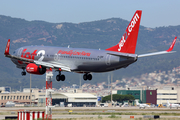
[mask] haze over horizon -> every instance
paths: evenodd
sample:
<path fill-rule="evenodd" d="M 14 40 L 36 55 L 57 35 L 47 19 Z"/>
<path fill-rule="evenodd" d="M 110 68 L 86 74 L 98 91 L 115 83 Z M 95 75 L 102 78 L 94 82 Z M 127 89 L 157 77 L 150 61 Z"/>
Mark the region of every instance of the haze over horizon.
<path fill-rule="evenodd" d="M 121 18 L 130 21 L 132 17 L 136 10 L 142 10 L 142 16 L 141 25 L 152 28 L 166 26 L 173 26 L 180 25 L 180 9 L 179 4 L 180 6 L 180 0 L 175 0 L 167 1 L 169 0 L 148 1 L 140 0 L 136 1 L 130 0 L 122 1 L 116 0 L 112 1 L 108 0 L 107 1 L 101 0 L 96 1 L 94 0 L 85 0 L 87 1 L 79 0 L 74 1 L 70 0 L 52 0 L 54 1 L 43 0 L 43 2 L 39 0 L 33 0 L 29 1 L 17 0 L 15 1 L 11 0 L 6 1 L 0 1 L 0 15 L 9 16 L 15 18 L 21 18 L 29 21 L 36 20 L 40 20 L 53 23 L 61 23 L 63 22 L 78 23 L 94 21 L 111 18 Z"/>

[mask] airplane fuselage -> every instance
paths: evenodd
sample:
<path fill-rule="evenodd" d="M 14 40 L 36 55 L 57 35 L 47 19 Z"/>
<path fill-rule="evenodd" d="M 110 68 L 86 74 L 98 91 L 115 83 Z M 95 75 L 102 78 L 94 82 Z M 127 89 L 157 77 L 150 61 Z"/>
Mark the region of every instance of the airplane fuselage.
<path fill-rule="evenodd" d="M 135 54 L 129 54 L 130 57 L 126 57 L 127 53 L 126 54 L 122 53 L 109 51 L 103 50 L 90 49 L 74 48 L 59 47 L 43 46 L 26 46 L 18 49 L 14 51 L 13 55 L 19 57 L 40 61 L 42 61 L 55 64 L 64 64 L 72 70 L 70 71 L 79 72 L 105 72 L 110 71 L 121 68 L 126 67 L 130 64 L 131 64 L 137 60 L 137 55 Z M 21 61 L 12 58 L 11 60 L 16 64 L 18 68 L 26 68 L 27 64 Z"/>

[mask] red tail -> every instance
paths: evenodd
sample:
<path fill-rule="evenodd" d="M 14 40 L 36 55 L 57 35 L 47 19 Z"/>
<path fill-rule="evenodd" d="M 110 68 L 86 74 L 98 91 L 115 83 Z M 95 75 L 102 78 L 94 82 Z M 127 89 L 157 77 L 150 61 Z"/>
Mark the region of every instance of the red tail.
<path fill-rule="evenodd" d="M 141 10 L 137 10 L 135 13 L 128 26 L 119 43 L 116 45 L 110 48 L 106 49 L 106 50 L 110 51 L 114 51 L 119 52 L 128 53 L 135 54 L 135 52 L 137 40 L 139 29 L 140 24 L 141 16 L 142 11 Z"/>
<path fill-rule="evenodd" d="M 165 51 L 169 52 L 172 51 L 176 41 L 177 37 L 178 36 L 176 36 L 173 41 L 171 45 L 168 50 Z"/>
<path fill-rule="evenodd" d="M 9 39 L 6 46 L 4 55 L 9 55 L 9 51 L 10 43 L 10 39 Z"/>

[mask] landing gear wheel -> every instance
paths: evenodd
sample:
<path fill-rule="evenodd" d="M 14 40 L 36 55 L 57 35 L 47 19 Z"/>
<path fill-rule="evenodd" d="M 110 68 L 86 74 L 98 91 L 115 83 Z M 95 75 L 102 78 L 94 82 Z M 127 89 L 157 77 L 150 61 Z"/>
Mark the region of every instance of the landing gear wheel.
<path fill-rule="evenodd" d="M 26 72 L 24 71 L 20 73 L 22 74 L 20 75 L 25 76 L 26 74 Z"/>
<path fill-rule="evenodd" d="M 57 75 L 56 78 L 57 81 L 60 81 L 60 75 Z"/>
<path fill-rule="evenodd" d="M 83 75 L 83 79 L 86 81 L 87 80 L 92 80 L 92 75 L 87 73 Z"/>
<path fill-rule="evenodd" d="M 57 75 L 56 78 L 57 81 L 65 81 L 65 75 Z"/>
<path fill-rule="evenodd" d="M 84 74 L 83 77 L 83 78 L 86 82 L 87 78 L 87 74 Z"/>
<path fill-rule="evenodd" d="M 61 75 L 60 77 L 63 82 L 65 79 L 65 75 Z"/>
<path fill-rule="evenodd" d="M 92 80 L 92 75 L 90 74 L 87 75 L 88 79 L 88 80 Z"/>
<path fill-rule="evenodd" d="M 25 68 L 22 68 L 23 70 L 21 73 L 22 76 L 25 76 L 26 75 Z"/>

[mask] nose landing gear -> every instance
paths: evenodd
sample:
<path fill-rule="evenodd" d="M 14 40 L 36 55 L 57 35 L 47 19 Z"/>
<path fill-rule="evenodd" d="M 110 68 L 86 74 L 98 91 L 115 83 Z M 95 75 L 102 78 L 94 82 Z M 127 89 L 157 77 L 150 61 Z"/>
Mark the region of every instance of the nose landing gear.
<path fill-rule="evenodd" d="M 21 73 L 22 76 L 25 76 L 26 74 L 25 69 L 23 69 L 23 71 Z"/>

